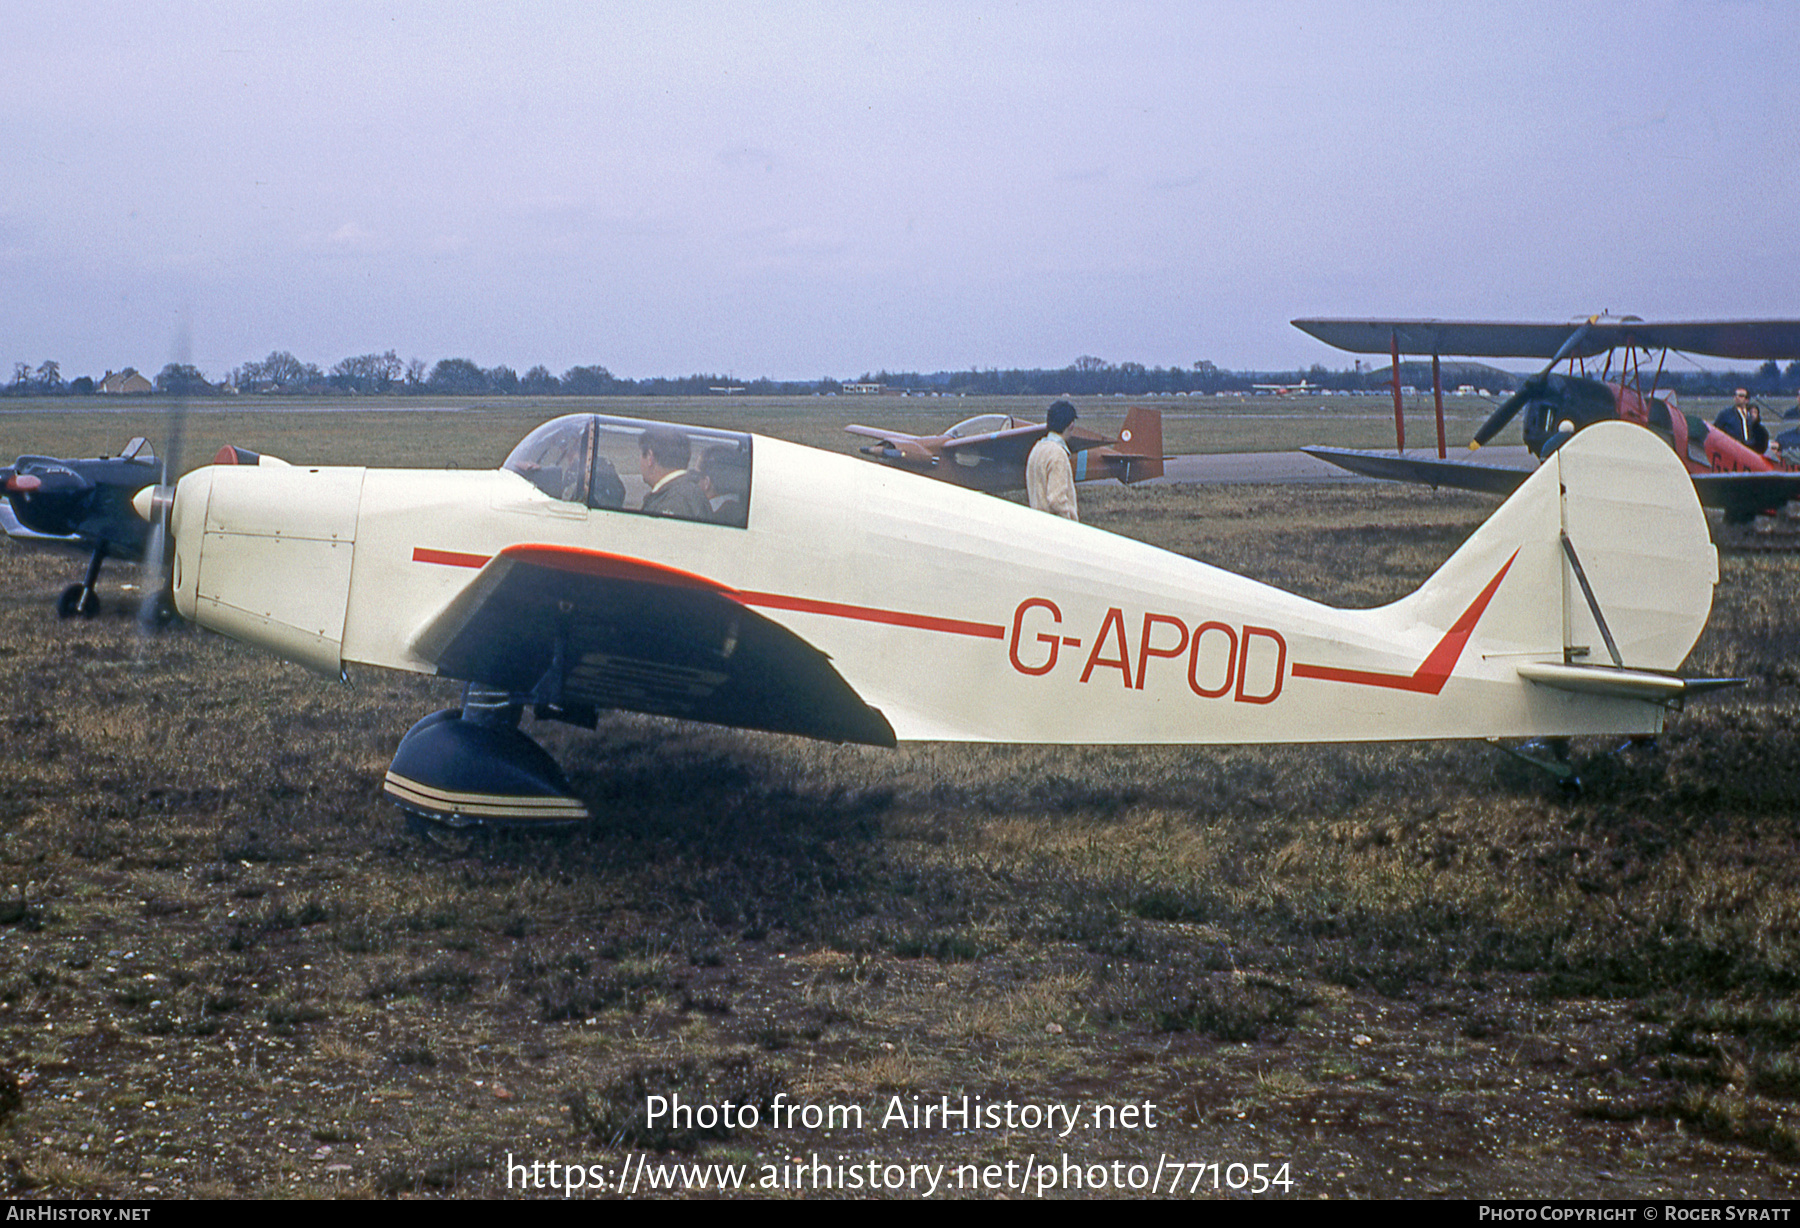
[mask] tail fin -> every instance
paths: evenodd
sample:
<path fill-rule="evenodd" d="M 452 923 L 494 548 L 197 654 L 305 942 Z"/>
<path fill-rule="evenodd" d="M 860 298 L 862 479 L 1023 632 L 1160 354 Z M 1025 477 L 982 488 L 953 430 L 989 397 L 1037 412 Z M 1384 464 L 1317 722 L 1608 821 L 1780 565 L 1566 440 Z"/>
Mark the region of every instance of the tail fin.
<path fill-rule="evenodd" d="M 1132 483 L 1163 476 L 1163 441 L 1161 412 L 1155 409 L 1135 407 L 1128 411 L 1118 437 L 1109 449 L 1123 468 L 1122 482 Z"/>
<path fill-rule="evenodd" d="M 1418 591 L 1387 610 L 1410 626 L 1462 628 L 1466 664 L 1483 672 L 1502 672 L 1561 689 L 1621 695 L 1618 672 L 1668 673 L 1681 666 L 1706 623 L 1718 574 L 1717 556 L 1691 480 L 1665 444 L 1648 429 L 1611 421 L 1585 428 L 1555 453 Z M 1616 675 L 1609 683 L 1596 670 Z"/>

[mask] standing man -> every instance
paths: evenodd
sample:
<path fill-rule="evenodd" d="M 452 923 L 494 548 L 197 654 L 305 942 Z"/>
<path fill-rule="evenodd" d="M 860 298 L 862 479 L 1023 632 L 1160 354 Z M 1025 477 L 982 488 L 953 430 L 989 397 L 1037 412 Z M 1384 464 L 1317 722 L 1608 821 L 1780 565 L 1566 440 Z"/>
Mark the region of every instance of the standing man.
<path fill-rule="evenodd" d="M 1034 445 L 1028 457 L 1026 472 L 1028 501 L 1031 508 L 1075 520 L 1079 520 L 1071 456 L 1064 434 L 1077 417 L 1076 409 L 1066 400 L 1058 400 L 1049 409 L 1047 415 L 1048 434 Z"/>
<path fill-rule="evenodd" d="M 1767 451 L 1769 438 L 1767 431 L 1760 421 L 1760 407 L 1750 402 L 1746 388 L 1739 388 L 1735 391 L 1733 404 L 1719 414 L 1713 425 L 1759 454 Z"/>

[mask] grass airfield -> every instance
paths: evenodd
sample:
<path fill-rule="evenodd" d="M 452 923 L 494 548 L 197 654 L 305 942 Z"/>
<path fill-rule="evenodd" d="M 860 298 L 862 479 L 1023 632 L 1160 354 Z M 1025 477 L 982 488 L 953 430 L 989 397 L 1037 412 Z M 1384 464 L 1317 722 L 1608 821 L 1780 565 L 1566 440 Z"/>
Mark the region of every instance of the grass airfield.
<path fill-rule="evenodd" d="M 1133 750 L 923 745 L 887 752 L 614 715 L 595 732 L 535 726 L 598 817 L 577 835 L 442 848 L 409 836 L 377 787 L 398 738 L 418 716 L 456 701 L 454 684 L 366 672 L 345 688 L 193 628 L 143 639 L 134 622 L 133 568 L 108 565 L 96 621 L 58 624 L 50 606 L 80 562 L 0 544 L 0 1002 L 0 1179 L 12 1193 L 74 1197 L 503 1195 L 522 1192 L 521 1162 L 579 1166 L 585 1184 L 673 1179 L 673 1164 L 745 1165 L 744 1192 L 791 1197 L 834 1175 L 842 1193 L 966 1195 L 1144 1196 L 1265 1192 L 1295 1196 L 1793 1197 L 1800 1186 L 1800 758 L 1793 729 L 1800 643 L 1791 614 L 1799 554 L 1725 549 L 1713 617 L 1689 668 L 1751 682 L 1675 715 L 1655 754 L 1577 741 L 1582 797 L 1481 744 Z M 1474 495 L 1370 485 L 1082 490 L 1087 521 L 1341 605 L 1391 601 L 1425 577 L 1495 506 Z M 740 426 L 848 452 L 847 420 L 931 432 L 978 412 L 1041 412 L 1041 402 L 843 398 L 794 401 L 499 402 L 403 413 L 351 405 L 199 405 L 187 421 L 190 466 L 228 441 L 300 462 L 491 467 L 540 419 L 580 409 Z M 1389 402 L 1161 399 L 1169 452 L 1393 445 Z M 153 402 L 124 412 L 4 405 L 0 455 L 115 453 L 130 433 L 161 434 Z M 646 1120 L 651 1101 L 758 1107 L 758 1123 Z M 1013 1124 L 923 1122 L 910 1110 L 965 1098 L 1017 1110 Z M 1129 401 L 1082 402 L 1087 425 L 1117 423 Z M 1490 410 L 1452 404 L 1453 446 Z M 1070 1121 L 1026 1124 L 1025 1107 L 1065 1106 Z M 1430 437 L 1429 406 L 1412 405 L 1408 442 Z"/>

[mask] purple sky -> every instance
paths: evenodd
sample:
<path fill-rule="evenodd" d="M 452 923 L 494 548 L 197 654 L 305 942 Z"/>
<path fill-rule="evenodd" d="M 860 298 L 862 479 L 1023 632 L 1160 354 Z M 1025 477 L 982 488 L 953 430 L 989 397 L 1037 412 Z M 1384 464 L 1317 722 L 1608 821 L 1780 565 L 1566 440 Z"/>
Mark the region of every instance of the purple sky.
<path fill-rule="evenodd" d="M 1352 361 L 1289 327 L 1296 315 L 1390 315 L 1557 320 L 1605 309 L 1667 319 L 1800 315 L 1794 240 L 1800 113 L 1788 74 L 1800 37 L 1800 6 L 1784 3 L 1458 3 L 730 4 L 96 3 L 14 0 L 0 44 L 0 362 L 59 360 L 66 377 L 129 365 L 160 370 L 186 325 L 194 362 L 211 377 L 281 347 L 323 367 L 364 351 L 553 369 L 595 362 L 630 377 L 702 371 L 783 378 L 964 367 L 1063 366 L 1083 354 L 1150 364 L 1269 368 Z"/>

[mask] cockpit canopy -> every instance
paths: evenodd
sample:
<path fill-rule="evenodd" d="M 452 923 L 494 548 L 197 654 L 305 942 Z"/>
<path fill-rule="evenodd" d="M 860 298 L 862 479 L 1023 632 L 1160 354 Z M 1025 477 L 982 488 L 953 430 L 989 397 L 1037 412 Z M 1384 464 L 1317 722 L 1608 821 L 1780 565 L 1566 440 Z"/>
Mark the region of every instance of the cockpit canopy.
<path fill-rule="evenodd" d="M 995 433 L 1028 424 L 1019 419 L 1003 414 L 987 414 L 973 417 L 958 423 L 945 433 L 948 438 L 963 439 L 975 436 Z"/>
<path fill-rule="evenodd" d="M 523 476 L 551 498 L 595 508 L 665 516 L 742 528 L 746 526 L 750 488 L 752 441 L 749 435 L 730 431 L 578 413 L 558 418 L 537 428 L 515 447 L 501 468 Z"/>

